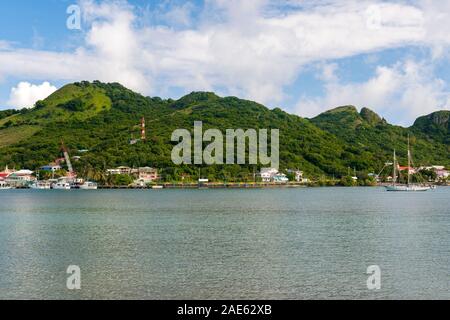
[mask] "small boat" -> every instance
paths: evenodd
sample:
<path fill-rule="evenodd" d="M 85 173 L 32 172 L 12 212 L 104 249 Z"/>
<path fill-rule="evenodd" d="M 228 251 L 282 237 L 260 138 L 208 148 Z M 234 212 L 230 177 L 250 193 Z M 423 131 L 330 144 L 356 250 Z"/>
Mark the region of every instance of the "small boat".
<path fill-rule="evenodd" d="M 409 139 L 408 135 L 408 165 L 407 169 L 408 173 L 408 177 L 407 184 L 405 185 L 396 184 L 397 180 L 397 163 L 398 165 L 395 149 L 394 151 L 393 174 L 393 184 L 390 186 L 385 186 L 386 191 L 395 192 L 422 192 L 427 191 L 433 189 L 431 186 L 423 185 L 411 184 L 411 161 L 412 163 L 411 155 Z"/>
<path fill-rule="evenodd" d="M 47 190 L 51 189 L 51 184 L 49 182 L 43 181 L 37 181 L 30 185 L 31 190 L 32 189 L 39 190 Z"/>
<path fill-rule="evenodd" d="M 88 181 L 85 182 L 79 186 L 79 189 L 84 190 L 97 190 L 98 188 L 98 187 L 97 183 L 92 182 Z"/>
<path fill-rule="evenodd" d="M 55 184 L 53 184 L 52 189 L 57 190 L 70 190 L 71 188 L 70 184 L 66 182 L 59 182 Z"/>
<path fill-rule="evenodd" d="M 152 189 L 163 189 L 163 186 L 157 185 L 153 186 L 152 185 Z"/>
<path fill-rule="evenodd" d="M 13 188 L 5 182 L 1 181 L 0 182 L 0 190 L 9 190 Z"/>

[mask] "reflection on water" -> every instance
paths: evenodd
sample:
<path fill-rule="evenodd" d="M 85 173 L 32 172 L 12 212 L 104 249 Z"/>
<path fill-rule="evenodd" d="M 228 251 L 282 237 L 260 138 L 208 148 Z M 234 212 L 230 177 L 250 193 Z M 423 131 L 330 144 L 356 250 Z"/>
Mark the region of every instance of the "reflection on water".
<path fill-rule="evenodd" d="M 31 191 L 13 190 L 0 192 L 0 298 L 65 299 L 113 299 L 339 299 L 418 299 L 423 298 L 450 299 L 450 188 L 443 188 L 425 193 L 389 193 L 377 188 L 319 188 L 313 189 L 239 190 L 55 191 Z M 82 291 L 69 291 L 66 287 L 66 270 L 69 265 L 79 265 L 82 272 Z M 366 268 L 371 265 L 379 265 L 382 272 L 382 288 L 378 291 L 368 291 Z"/>

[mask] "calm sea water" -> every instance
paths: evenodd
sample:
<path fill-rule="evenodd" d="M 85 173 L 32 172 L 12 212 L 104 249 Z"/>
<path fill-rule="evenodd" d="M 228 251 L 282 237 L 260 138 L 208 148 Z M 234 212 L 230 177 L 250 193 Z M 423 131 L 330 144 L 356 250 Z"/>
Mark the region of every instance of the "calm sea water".
<path fill-rule="evenodd" d="M 22 190 L 0 191 L 0 299 L 14 299 L 249 299 L 450 299 L 450 187 L 424 193 L 388 193 L 379 188 L 307 188 L 301 189 L 239 190 L 194 190 L 28 191 Z M 68 265 L 78 265 L 81 269 L 82 290 L 70 292 L 66 287 Z M 371 264 L 381 267 L 381 290 L 368 291 L 366 270 Z"/>

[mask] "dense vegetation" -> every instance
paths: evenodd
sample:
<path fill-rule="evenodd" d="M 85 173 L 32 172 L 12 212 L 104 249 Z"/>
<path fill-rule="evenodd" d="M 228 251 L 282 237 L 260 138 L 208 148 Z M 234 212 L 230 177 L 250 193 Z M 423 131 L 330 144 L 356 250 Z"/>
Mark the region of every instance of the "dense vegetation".
<path fill-rule="evenodd" d="M 6 110 L 0 110 L 0 120 L 11 116 L 15 114 L 17 114 L 21 112 L 20 110 L 10 109 Z"/>
<path fill-rule="evenodd" d="M 325 177 L 346 178 L 349 168 L 366 179 L 369 172 L 378 172 L 391 156 L 394 147 L 402 160 L 406 156 L 406 138 L 410 133 L 416 164 L 437 164 L 450 165 L 448 133 L 434 127 L 434 117 L 421 120 L 412 127 L 407 129 L 391 125 L 370 110 L 365 108 L 359 114 L 355 107 L 343 107 L 329 111 L 311 120 L 288 114 L 280 109 L 270 110 L 257 103 L 232 97 L 220 98 L 213 93 L 199 92 L 190 94 L 176 101 L 142 96 L 116 83 L 111 84 L 82 82 L 65 86 L 43 101 L 37 102 L 35 108 L 17 113 L 0 113 L 0 166 L 35 169 L 61 156 L 60 144 L 62 139 L 73 156 L 82 156 L 74 165 L 78 173 L 101 180 L 105 179 L 104 174 L 105 169 L 122 165 L 133 167 L 144 166 L 153 166 L 161 169 L 166 180 L 195 179 L 199 173 L 199 166 L 175 166 L 171 161 L 170 156 L 174 143 L 169 140 L 174 129 L 185 128 L 193 131 L 194 121 L 202 121 L 204 129 L 217 128 L 223 132 L 227 129 L 267 128 L 280 129 L 280 155 L 281 169 L 301 169 L 310 177 L 320 180 Z M 261 166 L 218 165 L 201 167 L 201 174 L 213 180 L 249 180 Z M 130 140 L 139 137 L 139 120 L 145 116 L 147 128 L 147 141 L 130 144 Z M 443 125 L 439 117 L 439 129 Z M 82 153 L 78 150 L 90 150 Z"/>
<path fill-rule="evenodd" d="M 406 166 L 408 134 L 410 137 L 411 147 L 414 160 L 416 166 L 423 165 L 438 164 L 449 165 L 450 144 L 443 139 L 440 134 L 424 130 L 416 124 L 410 128 L 405 128 L 391 125 L 368 108 L 363 108 L 359 114 L 355 106 L 347 106 L 334 109 L 324 113 L 310 120 L 315 125 L 337 137 L 348 145 L 347 151 L 342 155 L 350 167 L 360 171 L 368 170 L 374 172 L 388 159 L 392 158 L 394 148 L 401 162 Z M 432 120 L 434 114 L 424 118 Z"/>
<path fill-rule="evenodd" d="M 413 127 L 415 131 L 424 134 L 432 140 L 436 140 L 450 146 L 450 138 L 449 134 L 450 122 L 450 111 L 439 111 L 426 116 L 421 117 L 416 120 Z"/>

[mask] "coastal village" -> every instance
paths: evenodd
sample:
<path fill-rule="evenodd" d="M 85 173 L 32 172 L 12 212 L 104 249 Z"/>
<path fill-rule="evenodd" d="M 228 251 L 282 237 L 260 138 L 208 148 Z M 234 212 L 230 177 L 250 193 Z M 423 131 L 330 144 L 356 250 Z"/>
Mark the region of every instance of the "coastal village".
<path fill-rule="evenodd" d="M 395 172 L 401 173 L 406 171 L 406 175 L 419 175 L 424 183 L 433 184 L 448 185 L 449 170 L 443 165 L 422 166 L 417 168 L 410 166 L 401 166 L 396 162 L 392 163 L 388 162 L 379 174 L 371 173 L 367 174 L 363 177 L 357 174 L 356 169 L 348 168 L 348 174 L 340 180 L 323 178 L 318 181 L 305 176 L 303 171 L 296 169 L 290 169 L 280 170 L 276 168 L 262 168 L 244 181 L 212 181 L 202 177 L 200 168 L 197 176 L 183 176 L 181 181 L 169 181 L 160 173 L 160 169 L 148 166 L 133 168 L 126 166 L 121 166 L 107 169 L 101 173 L 101 177 L 107 177 L 108 182 L 90 181 L 83 174 L 79 174 L 73 169 L 72 162 L 78 162 L 88 150 L 78 150 L 79 155 L 71 157 L 63 141 L 61 141 L 61 152 L 63 156 L 46 165 L 42 166 L 35 171 L 27 169 L 10 169 L 7 164 L 5 169 L 0 172 L 0 190 L 11 189 L 57 189 L 64 190 L 79 189 L 86 190 L 109 189 L 144 189 L 181 188 L 220 188 L 227 187 L 234 188 L 283 187 L 318 186 L 371 186 L 382 185 L 391 183 L 397 179 Z M 128 143 L 133 144 L 147 140 L 146 133 L 145 118 L 141 118 L 139 126 L 140 132 L 140 139 L 131 139 Z M 395 165 L 394 175 L 382 175 L 383 170 L 388 166 Z M 423 172 L 428 172 L 427 179 L 423 180 Z"/>
<path fill-rule="evenodd" d="M 130 188 L 141 189 L 148 188 L 152 189 L 184 187 L 228 187 L 301 186 L 315 185 L 316 182 L 305 177 L 303 171 L 288 169 L 282 172 L 275 168 L 261 168 L 260 172 L 255 173 L 253 181 L 236 183 L 232 182 L 211 182 L 200 177 L 194 181 L 186 182 L 172 182 L 164 181 L 157 168 L 147 167 L 132 168 L 125 166 L 120 166 L 116 168 L 106 169 L 105 176 L 116 177 L 118 181 L 125 181 L 125 184 L 100 185 L 96 182 L 86 180 L 74 173 L 70 160 L 63 158 L 40 168 L 36 171 L 25 169 L 16 170 L 7 166 L 0 172 L 0 189 L 7 189 L 15 188 L 22 189 L 26 188 L 37 189 L 81 189 L 90 190 L 102 188 Z M 397 165 L 398 172 L 407 172 L 415 174 L 425 170 L 433 173 L 434 180 L 428 179 L 427 183 L 440 184 L 448 184 L 449 170 L 443 166 L 437 165 L 415 168 Z M 379 184 L 392 181 L 392 176 L 381 177 L 375 174 L 368 174 Z M 356 174 L 350 177 L 357 184 L 358 178 Z M 65 172 L 65 176 L 58 176 L 57 172 Z M 39 178 L 44 176 L 51 178 L 44 180 Z M 66 172 L 63 167 L 65 161 Z M 77 157 L 71 159 L 76 161 Z M 122 177 L 127 179 L 119 179 Z"/>

